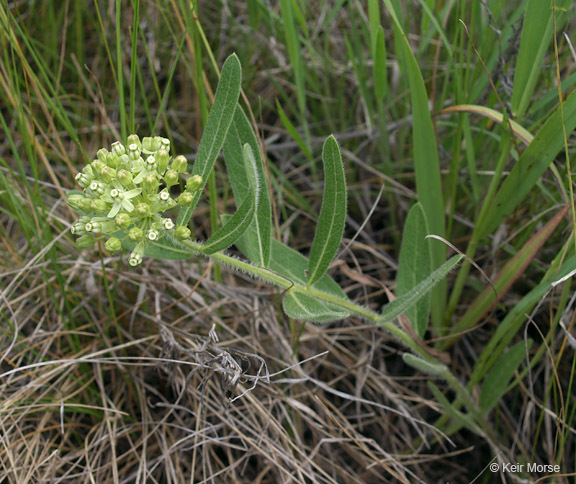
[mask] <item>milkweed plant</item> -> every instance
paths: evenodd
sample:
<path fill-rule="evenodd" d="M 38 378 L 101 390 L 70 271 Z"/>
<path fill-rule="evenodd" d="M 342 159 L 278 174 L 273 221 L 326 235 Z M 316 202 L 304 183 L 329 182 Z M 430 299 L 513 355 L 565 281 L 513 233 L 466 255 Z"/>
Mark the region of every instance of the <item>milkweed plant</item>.
<path fill-rule="evenodd" d="M 80 248 L 91 248 L 97 239 L 103 241 L 108 252 L 129 251 L 129 266 L 138 267 L 145 257 L 179 260 L 207 257 L 278 287 L 283 290 L 283 310 L 291 318 L 317 323 L 323 323 L 343 319 L 352 315 L 366 319 L 382 327 L 411 349 L 405 356 L 405 362 L 424 372 L 445 377 L 466 403 L 470 398 L 445 366 L 419 341 L 427 327 L 412 322 L 419 331 L 407 331 L 394 322 L 398 317 L 418 305 L 425 310 L 411 313 L 421 321 L 428 319 L 426 300 L 431 289 L 461 260 L 461 256 L 454 256 L 397 297 L 379 313 L 353 302 L 327 273 L 342 241 L 346 214 L 346 180 L 340 149 L 334 136 L 329 136 L 323 145 L 322 156 L 325 177 L 322 202 L 315 235 L 308 258 L 272 237 L 271 204 L 258 142 L 251 124 L 238 102 L 241 82 L 241 64 L 234 53 L 224 63 L 214 100 L 194 163 L 190 169 L 186 157 L 172 153 L 169 139 L 157 136 L 139 138 L 133 134 L 125 142 L 115 141 L 109 149 L 104 148 L 74 177 L 81 190 L 73 190 L 68 196 L 68 204 L 80 215 L 71 228 Z M 222 216 L 222 225 L 205 241 L 194 240 L 188 225 L 218 156 L 222 151 L 237 205 L 235 214 Z M 416 204 L 409 215 L 422 226 L 423 210 Z M 231 257 L 225 250 L 234 244 L 246 258 Z M 177 187 L 183 187 L 178 195 L 171 194 Z"/>

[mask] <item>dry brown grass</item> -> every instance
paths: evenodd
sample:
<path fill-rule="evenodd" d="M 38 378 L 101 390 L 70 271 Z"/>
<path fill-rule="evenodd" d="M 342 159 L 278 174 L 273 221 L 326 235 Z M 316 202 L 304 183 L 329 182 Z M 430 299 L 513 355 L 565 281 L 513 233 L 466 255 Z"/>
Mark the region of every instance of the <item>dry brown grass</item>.
<path fill-rule="evenodd" d="M 434 414 L 434 403 L 421 396 L 423 381 L 404 368 L 395 345 L 379 329 L 351 320 L 333 326 L 291 325 L 280 312 L 278 294 L 239 275 L 226 274 L 222 285 L 211 281 L 207 265 L 148 261 L 141 271 L 125 271 L 116 259 L 106 259 L 104 272 L 99 261 L 63 259 L 59 262 L 70 285 L 65 292 L 53 287 L 50 300 L 46 286 L 41 287 L 41 265 L 17 272 L 4 293 L 3 311 L 11 310 L 12 324 L 19 329 L 11 347 L 12 334 L 5 330 L 2 340 L 3 357 L 0 390 L 2 401 L 0 460 L 0 480 L 11 483 L 46 482 L 103 483 L 137 482 L 180 483 L 188 482 L 329 483 L 423 482 L 434 473 L 434 462 L 468 450 L 439 435 L 423 418 Z M 82 293 L 81 304 L 66 311 L 64 297 Z M 105 285 L 110 284 L 117 319 L 112 321 Z M 216 344 L 209 334 L 213 325 L 220 341 Z M 81 350 L 72 354 L 73 338 Z"/>

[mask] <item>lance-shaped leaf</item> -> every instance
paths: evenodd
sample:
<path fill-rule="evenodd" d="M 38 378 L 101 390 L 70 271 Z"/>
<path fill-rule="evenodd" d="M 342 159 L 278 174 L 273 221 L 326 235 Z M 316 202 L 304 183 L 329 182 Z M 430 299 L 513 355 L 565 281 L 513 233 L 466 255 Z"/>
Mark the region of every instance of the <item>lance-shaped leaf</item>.
<path fill-rule="evenodd" d="M 283 308 L 287 315 L 295 319 L 316 323 L 325 323 L 340 320 L 349 316 L 348 312 L 342 309 L 301 293 L 290 291 L 285 297 L 283 301 Z"/>
<path fill-rule="evenodd" d="M 435 286 L 462 260 L 463 256 L 459 255 L 451 258 L 434 271 L 426 278 L 408 292 L 398 297 L 386 306 L 380 317 L 379 322 L 383 323 L 391 321 L 406 311 L 415 304 Z"/>
<path fill-rule="evenodd" d="M 220 79 L 211 110 L 201 139 L 196 158 L 191 174 L 201 176 L 203 181 L 202 187 L 194 193 L 194 197 L 191 205 L 181 209 L 178 216 L 178 225 L 186 225 L 190 219 L 192 213 L 198 202 L 204 187 L 213 168 L 216 159 L 221 150 L 234 115 L 239 96 L 241 81 L 241 65 L 237 56 L 233 53 L 225 62 L 223 66 Z"/>
<path fill-rule="evenodd" d="M 324 169 L 325 183 L 321 210 L 311 251 L 308 272 L 308 286 L 312 285 L 324 275 L 335 255 L 341 242 L 345 224 L 346 212 L 346 184 L 343 164 L 339 148 L 336 139 L 331 135 L 327 139 L 324 145 L 322 154 Z"/>
<path fill-rule="evenodd" d="M 510 380 L 524 359 L 532 344 L 532 340 L 520 341 L 513 346 L 508 352 L 501 356 L 498 362 L 487 375 L 482 386 L 480 397 L 480 409 L 486 413 L 492 409 L 504 394 Z"/>
<path fill-rule="evenodd" d="M 249 144 L 254 155 L 257 177 L 260 181 L 258 186 L 256 212 L 253 222 L 242 237 L 246 242 L 241 250 L 254 264 L 264 267 L 268 267 L 270 262 L 272 217 L 270 197 L 265 180 L 264 168 L 257 138 L 249 121 L 241 107 L 237 106 L 234 116 L 234 120 L 228 132 L 224 146 L 224 157 L 232 189 L 236 200 L 243 200 L 250 190 L 249 180 L 243 161 L 243 143 Z"/>
<path fill-rule="evenodd" d="M 428 233 L 427 224 L 424 212 L 419 202 L 411 208 L 405 223 L 403 234 L 398 266 L 397 285 L 397 296 L 399 297 L 407 293 L 429 274 L 431 268 L 429 243 L 426 237 Z M 415 304 L 406 311 L 406 315 L 420 338 L 424 336 L 428 323 L 430 308 L 430 294 L 426 294 Z"/>
<path fill-rule="evenodd" d="M 214 233 L 203 246 L 203 253 L 210 254 L 226 249 L 236 242 L 246 231 L 253 220 L 257 203 L 257 197 L 259 182 L 254 155 L 249 144 L 245 144 L 243 151 L 244 164 L 249 182 L 251 190 L 247 193 L 246 197 L 238 209 L 219 230 Z"/>

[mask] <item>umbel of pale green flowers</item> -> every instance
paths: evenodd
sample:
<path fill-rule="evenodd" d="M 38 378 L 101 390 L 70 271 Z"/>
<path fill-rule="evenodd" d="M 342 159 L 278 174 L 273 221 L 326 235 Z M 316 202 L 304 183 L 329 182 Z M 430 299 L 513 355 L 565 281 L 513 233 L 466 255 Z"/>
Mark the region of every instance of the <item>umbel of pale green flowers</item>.
<path fill-rule="evenodd" d="M 129 260 L 130 266 L 140 265 L 148 244 L 161 238 L 167 232 L 172 232 L 177 239 L 188 239 L 192 233 L 186 226 L 177 226 L 171 218 L 164 216 L 165 212 L 177 206 L 189 206 L 193 200 L 193 193 L 201 188 L 204 182 L 198 174 L 187 178 L 185 191 L 173 199 L 169 188 L 179 183 L 181 175 L 187 172 L 187 159 L 182 156 L 170 157 L 170 140 L 160 137 L 144 137 L 141 141 L 137 135 L 129 135 L 126 146 L 117 141 L 111 145 L 111 152 L 102 147 L 97 153 L 97 158 L 83 168 L 74 178 L 84 192 L 68 195 L 68 203 L 80 216 L 71 229 L 72 233 L 79 236 L 77 243 L 82 248 L 91 247 L 96 240 L 105 240 L 105 249 L 113 253 L 121 249 L 123 240 L 129 239 L 134 247 Z"/>

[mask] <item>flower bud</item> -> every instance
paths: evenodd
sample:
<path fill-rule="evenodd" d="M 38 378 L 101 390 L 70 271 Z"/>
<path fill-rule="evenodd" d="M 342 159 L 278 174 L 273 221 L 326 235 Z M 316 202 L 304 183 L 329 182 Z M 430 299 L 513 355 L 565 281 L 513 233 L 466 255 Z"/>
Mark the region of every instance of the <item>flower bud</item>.
<path fill-rule="evenodd" d="M 133 241 L 140 241 L 143 239 L 144 233 L 142 229 L 138 227 L 132 227 L 128 232 L 128 238 Z"/>
<path fill-rule="evenodd" d="M 115 218 L 115 222 L 117 226 L 123 229 L 127 229 L 132 223 L 132 221 L 130 215 L 126 213 L 119 213 Z"/>
<path fill-rule="evenodd" d="M 156 173 L 148 173 L 144 178 L 142 184 L 143 192 L 146 197 L 150 197 L 154 195 L 157 191 L 159 186 L 159 182 Z"/>
<path fill-rule="evenodd" d="M 91 163 L 90 167 L 91 166 L 95 174 L 100 175 L 103 167 L 106 166 L 106 165 L 99 160 L 95 160 Z"/>
<path fill-rule="evenodd" d="M 117 173 L 116 170 L 106 165 L 102 167 L 101 173 L 102 177 L 105 181 L 109 183 L 113 181 L 116 177 Z"/>
<path fill-rule="evenodd" d="M 77 194 L 73 194 L 68 196 L 67 200 L 67 204 L 75 210 L 83 210 L 82 206 L 83 204 L 83 200 L 85 200 L 85 197 L 81 195 Z"/>
<path fill-rule="evenodd" d="M 125 187 L 131 184 L 133 180 L 132 175 L 130 172 L 124 169 L 121 169 L 117 172 L 116 177 L 118 181 L 119 181 L 121 185 Z"/>
<path fill-rule="evenodd" d="M 88 187 L 92 180 L 92 177 L 91 177 L 86 174 L 82 172 L 79 172 L 75 177 L 76 182 L 77 182 L 80 187 L 84 188 Z"/>
<path fill-rule="evenodd" d="M 177 200 L 178 204 L 182 207 L 190 206 L 194 200 L 194 196 L 190 192 L 186 191 L 179 196 Z"/>
<path fill-rule="evenodd" d="M 120 157 L 126 153 L 126 150 L 123 144 L 118 141 L 115 141 L 117 142 L 112 143 L 112 150 L 116 155 Z"/>
<path fill-rule="evenodd" d="M 203 181 L 202 177 L 199 175 L 194 175 L 190 177 L 189 177 L 186 182 L 186 190 L 190 192 L 194 192 L 199 190 L 202 187 Z"/>
<path fill-rule="evenodd" d="M 174 234 L 177 238 L 182 240 L 189 239 L 191 236 L 191 231 L 188 227 L 180 225 L 180 226 L 176 227 Z"/>
<path fill-rule="evenodd" d="M 115 237 L 111 237 L 106 241 L 105 246 L 105 248 L 107 251 L 112 253 L 120 250 L 122 246 L 122 242 L 117 238 Z"/>
<path fill-rule="evenodd" d="M 95 239 L 89 235 L 83 235 L 77 239 L 76 242 L 77 246 L 81 248 L 90 248 L 94 245 L 95 241 Z"/>
<path fill-rule="evenodd" d="M 106 163 L 107 156 L 109 152 L 108 151 L 107 149 L 103 148 L 101 148 L 101 149 L 97 151 L 97 157 L 101 162 Z"/>
<path fill-rule="evenodd" d="M 102 214 L 109 211 L 109 208 L 107 204 L 103 200 L 99 199 L 94 199 L 90 201 L 90 206 L 91 210 L 97 214 Z"/>
<path fill-rule="evenodd" d="M 82 235 L 86 234 L 85 225 L 86 224 L 80 221 L 77 221 L 71 228 L 71 233 L 75 235 Z"/>
<path fill-rule="evenodd" d="M 127 144 L 129 145 L 134 144 L 140 149 L 142 149 L 143 145 L 140 141 L 139 136 L 135 134 L 132 134 L 128 136 L 127 140 Z M 145 137 L 144 140 L 146 139 Z"/>
<path fill-rule="evenodd" d="M 181 155 L 179 155 L 173 159 L 171 166 L 172 169 L 179 173 L 185 173 L 187 170 L 187 161 L 185 157 Z"/>
<path fill-rule="evenodd" d="M 91 204 L 92 200 L 88 198 L 83 198 L 83 199 L 79 201 L 79 203 L 81 210 L 85 212 L 89 212 L 91 209 Z"/>
<path fill-rule="evenodd" d="M 169 187 L 177 184 L 179 180 L 179 173 L 174 170 L 170 169 L 165 173 L 164 178 L 165 183 L 167 187 Z"/>
<path fill-rule="evenodd" d="M 110 153 L 107 153 L 105 162 L 107 166 L 114 169 L 118 168 L 119 165 L 121 160 L 117 154 L 113 152 L 108 152 Z"/>
<path fill-rule="evenodd" d="M 156 154 L 156 159 L 158 164 L 157 167 L 157 171 L 161 174 L 162 174 L 166 171 L 170 157 L 168 151 L 163 148 L 160 148 Z"/>
<path fill-rule="evenodd" d="M 151 153 L 156 152 L 160 147 L 159 137 L 144 137 L 142 141 L 142 149 L 147 152 Z"/>
<path fill-rule="evenodd" d="M 145 203 L 141 203 L 137 204 L 134 211 L 137 216 L 140 217 L 146 217 L 151 215 L 152 214 L 149 205 Z"/>

